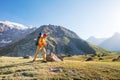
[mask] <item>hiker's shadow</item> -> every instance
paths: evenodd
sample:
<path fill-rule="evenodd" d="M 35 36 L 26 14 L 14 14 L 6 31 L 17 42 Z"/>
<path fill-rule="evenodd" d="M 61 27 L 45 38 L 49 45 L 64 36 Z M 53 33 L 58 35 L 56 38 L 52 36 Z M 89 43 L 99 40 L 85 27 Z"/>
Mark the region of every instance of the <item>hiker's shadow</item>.
<path fill-rule="evenodd" d="M 15 67 L 20 66 L 24 66 L 31 65 L 38 62 L 41 63 L 42 63 L 42 60 L 38 60 L 34 61 L 31 61 L 20 63 L 8 65 L 4 66 L 0 66 L 0 69 L 7 68 Z"/>

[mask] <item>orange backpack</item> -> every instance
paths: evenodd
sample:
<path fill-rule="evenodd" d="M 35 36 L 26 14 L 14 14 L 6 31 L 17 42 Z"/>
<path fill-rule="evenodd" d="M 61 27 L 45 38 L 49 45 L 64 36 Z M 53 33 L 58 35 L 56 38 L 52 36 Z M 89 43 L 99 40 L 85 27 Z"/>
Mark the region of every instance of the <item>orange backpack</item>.
<path fill-rule="evenodd" d="M 46 42 L 46 38 L 41 37 L 40 39 L 39 37 L 38 45 L 41 47 L 45 47 L 47 45 Z"/>

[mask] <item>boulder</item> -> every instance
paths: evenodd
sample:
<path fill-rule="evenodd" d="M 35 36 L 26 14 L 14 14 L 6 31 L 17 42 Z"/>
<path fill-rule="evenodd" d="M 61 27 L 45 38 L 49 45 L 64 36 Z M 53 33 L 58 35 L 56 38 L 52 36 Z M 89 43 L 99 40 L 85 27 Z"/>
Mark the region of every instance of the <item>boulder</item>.
<path fill-rule="evenodd" d="M 93 58 L 90 57 L 85 60 L 86 61 L 93 61 Z"/>
<path fill-rule="evenodd" d="M 59 55 L 52 53 L 51 53 L 46 56 L 46 60 L 52 62 L 57 61 L 55 62 L 62 61 L 63 61 L 63 58 Z"/>
<path fill-rule="evenodd" d="M 100 57 L 98 60 L 102 60 L 104 59 Z"/>
<path fill-rule="evenodd" d="M 116 57 L 118 58 L 113 58 L 112 60 L 113 62 L 118 61 L 120 61 L 120 56 Z"/>
<path fill-rule="evenodd" d="M 32 57 L 28 55 L 25 56 L 23 56 L 23 59 L 30 59 Z"/>
<path fill-rule="evenodd" d="M 58 73 L 63 72 L 63 69 L 59 68 L 53 68 L 49 69 L 50 72 L 54 72 Z"/>
<path fill-rule="evenodd" d="M 115 58 L 111 60 L 114 62 L 119 60 Z"/>

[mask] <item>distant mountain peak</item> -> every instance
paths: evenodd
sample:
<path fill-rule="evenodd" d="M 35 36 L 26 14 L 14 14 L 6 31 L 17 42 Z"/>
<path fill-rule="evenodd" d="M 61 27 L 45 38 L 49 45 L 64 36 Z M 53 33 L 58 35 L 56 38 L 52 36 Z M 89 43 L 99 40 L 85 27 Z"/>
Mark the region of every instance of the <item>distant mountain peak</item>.
<path fill-rule="evenodd" d="M 87 41 L 92 43 L 96 45 L 102 44 L 101 43 L 105 40 L 107 39 L 105 38 L 97 38 L 93 36 L 92 36 L 88 38 Z"/>
<path fill-rule="evenodd" d="M 3 26 L 0 26 L 1 27 L 6 26 L 10 28 L 11 29 L 15 28 L 16 29 L 22 30 L 27 29 L 32 27 L 29 27 L 22 24 L 17 23 L 9 21 L 0 21 L 0 24 Z"/>
<path fill-rule="evenodd" d="M 102 43 L 101 42 L 100 46 L 111 51 L 115 51 L 120 52 L 120 33 L 116 32 L 117 33 L 113 34 L 113 36 L 107 39 Z"/>
<path fill-rule="evenodd" d="M 120 33 L 118 32 L 117 32 L 111 37 L 120 37 Z"/>

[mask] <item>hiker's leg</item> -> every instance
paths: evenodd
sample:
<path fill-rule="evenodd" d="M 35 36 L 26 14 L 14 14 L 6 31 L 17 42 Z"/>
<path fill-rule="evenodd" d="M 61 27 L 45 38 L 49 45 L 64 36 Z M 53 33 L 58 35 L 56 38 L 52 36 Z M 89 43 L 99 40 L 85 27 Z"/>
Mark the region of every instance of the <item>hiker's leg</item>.
<path fill-rule="evenodd" d="M 42 49 L 43 60 L 46 61 L 46 50 L 47 49 L 43 48 Z"/>
<path fill-rule="evenodd" d="M 36 53 L 35 53 L 33 61 L 36 60 L 37 57 L 39 53 L 41 48 L 38 46 L 37 45 Z"/>

